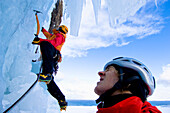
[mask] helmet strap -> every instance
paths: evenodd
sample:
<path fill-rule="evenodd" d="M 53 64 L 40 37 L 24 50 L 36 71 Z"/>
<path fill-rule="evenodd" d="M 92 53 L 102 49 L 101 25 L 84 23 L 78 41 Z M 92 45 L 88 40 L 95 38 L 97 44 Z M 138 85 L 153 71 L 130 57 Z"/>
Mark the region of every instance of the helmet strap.
<path fill-rule="evenodd" d="M 120 74 L 119 79 L 121 85 L 120 90 L 123 91 L 123 87 L 121 86 L 124 86 L 123 77 L 123 75 L 126 73 L 123 73 L 123 69 L 121 68 L 119 68 L 119 76 Z"/>

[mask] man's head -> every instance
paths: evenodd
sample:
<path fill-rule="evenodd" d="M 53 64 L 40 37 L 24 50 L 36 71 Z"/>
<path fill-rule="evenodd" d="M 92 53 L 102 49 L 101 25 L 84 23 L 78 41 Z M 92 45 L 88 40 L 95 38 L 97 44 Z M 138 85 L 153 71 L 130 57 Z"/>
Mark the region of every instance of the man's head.
<path fill-rule="evenodd" d="M 135 59 L 131 58 L 123 57 L 118 57 L 107 63 L 104 67 L 104 71 L 100 72 L 99 71 L 100 80 L 95 88 L 95 93 L 99 95 L 100 96 L 106 93 L 110 95 L 109 96 L 114 94 L 117 91 L 128 91 L 132 93 L 132 94 L 143 98 L 144 101 L 148 95 L 152 95 L 153 92 L 155 88 L 155 83 L 154 78 L 146 66 L 140 62 Z M 136 87 L 136 86 L 140 87 L 140 89 Z"/>

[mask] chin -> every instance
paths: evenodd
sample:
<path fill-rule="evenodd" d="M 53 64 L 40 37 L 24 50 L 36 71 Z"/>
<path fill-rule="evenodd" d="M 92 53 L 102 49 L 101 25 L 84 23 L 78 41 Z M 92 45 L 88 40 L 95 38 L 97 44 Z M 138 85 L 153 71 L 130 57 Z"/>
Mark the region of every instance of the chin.
<path fill-rule="evenodd" d="M 96 86 L 94 90 L 95 93 L 100 96 L 102 93 L 103 95 L 103 90 L 102 92 L 98 86 Z"/>

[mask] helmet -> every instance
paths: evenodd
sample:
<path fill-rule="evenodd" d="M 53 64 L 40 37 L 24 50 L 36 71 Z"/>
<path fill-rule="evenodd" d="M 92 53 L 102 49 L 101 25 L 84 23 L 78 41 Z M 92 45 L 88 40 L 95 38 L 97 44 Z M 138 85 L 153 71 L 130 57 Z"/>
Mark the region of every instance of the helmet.
<path fill-rule="evenodd" d="M 58 30 L 63 33 L 66 34 L 68 33 L 68 28 L 64 25 L 60 25 L 62 26 L 59 26 Z"/>
<path fill-rule="evenodd" d="M 106 70 L 107 67 L 111 65 L 120 67 L 121 68 L 127 68 L 138 73 L 140 79 L 142 79 L 142 80 L 147 87 L 148 93 L 149 96 L 153 94 L 155 87 L 155 80 L 148 68 L 142 63 L 135 59 L 126 57 L 119 57 L 117 58 L 116 58 L 109 62 L 104 66 L 104 70 Z"/>

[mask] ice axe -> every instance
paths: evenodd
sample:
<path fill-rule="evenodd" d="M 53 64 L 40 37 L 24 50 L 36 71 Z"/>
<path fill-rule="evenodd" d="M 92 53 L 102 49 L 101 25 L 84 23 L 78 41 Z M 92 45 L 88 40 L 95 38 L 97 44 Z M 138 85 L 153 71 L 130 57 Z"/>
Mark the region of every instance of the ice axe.
<path fill-rule="evenodd" d="M 37 13 L 43 13 L 37 10 L 32 10 L 36 13 L 34 14 L 37 15 Z"/>
<path fill-rule="evenodd" d="M 37 24 L 37 33 L 33 35 L 35 35 L 35 37 L 39 37 L 38 36 L 40 30 L 40 26 L 38 16 L 37 14 L 39 13 L 43 13 L 37 10 L 33 10 L 35 13 Z M 37 53 L 38 49 L 38 48 L 37 46 L 35 53 Z"/>
<path fill-rule="evenodd" d="M 33 10 L 35 13 L 37 24 L 37 34 L 36 32 L 35 36 L 38 36 L 40 30 L 40 26 L 38 16 L 37 14 L 39 13 L 43 13 L 37 10 Z"/>

